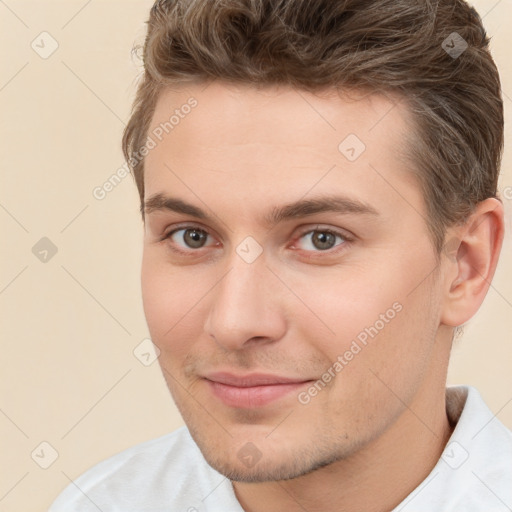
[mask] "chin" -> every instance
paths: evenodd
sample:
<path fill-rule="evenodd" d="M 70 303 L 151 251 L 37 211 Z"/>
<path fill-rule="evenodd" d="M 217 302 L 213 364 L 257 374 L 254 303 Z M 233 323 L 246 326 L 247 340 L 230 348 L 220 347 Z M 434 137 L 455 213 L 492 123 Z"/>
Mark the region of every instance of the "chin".
<path fill-rule="evenodd" d="M 218 472 L 232 481 L 248 483 L 252 483 L 289 480 L 306 475 L 340 460 L 344 458 L 344 454 L 329 447 L 314 446 L 309 450 L 305 448 L 290 450 L 272 448 L 272 453 L 265 453 L 265 448 L 259 450 L 251 443 L 247 443 L 238 449 L 234 447 L 219 447 L 212 443 L 195 441 L 208 464 Z"/>
<path fill-rule="evenodd" d="M 273 481 L 279 481 L 293 479 L 311 472 L 316 468 L 309 468 L 304 467 L 304 462 L 302 462 L 299 468 L 296 463 L 280 463 L 269 461 L 264 462 L 260 461 L 252 468 L 245 467 L 240 461 L 230 461 L 206 458 L 209 465 L 232 481 L 247 483 L 257 483 Z"/>

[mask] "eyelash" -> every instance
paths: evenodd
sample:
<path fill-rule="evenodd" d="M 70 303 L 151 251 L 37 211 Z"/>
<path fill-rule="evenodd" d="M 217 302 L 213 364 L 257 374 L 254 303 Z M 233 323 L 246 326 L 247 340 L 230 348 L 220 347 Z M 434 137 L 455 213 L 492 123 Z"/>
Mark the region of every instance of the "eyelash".
<path fill-rule="evenodd" d="M 313 251 L 303 250 L 307 253 L 322 254 L 335 254 L 340 251 L 345 249 L 347 245 L 353 241 L 353 238 L 343 232 L 335 230 L 331 228 L 322 228 L 318 225 L 315 229 L 307 228 L 300 232 L 294 240 L 293 245 L 305 235 L 317 232 L 331 234 L 342 239 L 342 242 L 330 249 Z M 208 236 L 212 236 L 209 232 L 201 226 L 188 224 L 176 227 L 164 235 L 160 240 L 162 242 L 170 241 L 171 237 L 176 233 L 180 231 L 195 230 L 203 232 Z M 169 243 L 171 250 L 182 255 L 189 255 L 195 252 L 200 252 L 204 247 L 196 249 L 190 248 L 189 250 L 185 250 L 178 248 L 171 243 Z M 313 258 L 316 256 L 305 256 L 308 258 Z"/>

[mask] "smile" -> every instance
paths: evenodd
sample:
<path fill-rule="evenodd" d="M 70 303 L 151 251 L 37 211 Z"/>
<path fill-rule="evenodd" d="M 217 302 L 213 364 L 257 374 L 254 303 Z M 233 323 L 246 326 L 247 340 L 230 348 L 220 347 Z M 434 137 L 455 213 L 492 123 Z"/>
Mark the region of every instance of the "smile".
<path fill-rule="evenodd" d="M 219 399 L 227 406 L 241 408 L 255 408 L 264 406 L 294 392 L 299 392 L 301 388 L 310 383 L 312 380 L 296 379 L 264 374 L 255 374 L 243 376 L 237 376 L 226 373 L 216 373 L 205 377 L 205 381 L 213 395 Z"/>

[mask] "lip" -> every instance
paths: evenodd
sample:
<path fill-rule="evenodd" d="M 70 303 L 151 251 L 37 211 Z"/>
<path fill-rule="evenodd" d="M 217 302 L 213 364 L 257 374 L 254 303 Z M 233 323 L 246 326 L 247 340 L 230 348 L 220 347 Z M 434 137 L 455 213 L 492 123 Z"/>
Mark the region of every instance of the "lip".
<path fill-rule="evenodd" d="M 232 407 L 243 408 L 252 408 L 261 407 L 282 398 L 313 381 L 309 379 L 293 378 L 269 374 L 257 373 L 242 375 L 236 375 L 226 372 L 216 372 L 204 376 L 205 381 L 209 387 L 213 395 L 220 399 L 224 404 Z"/>

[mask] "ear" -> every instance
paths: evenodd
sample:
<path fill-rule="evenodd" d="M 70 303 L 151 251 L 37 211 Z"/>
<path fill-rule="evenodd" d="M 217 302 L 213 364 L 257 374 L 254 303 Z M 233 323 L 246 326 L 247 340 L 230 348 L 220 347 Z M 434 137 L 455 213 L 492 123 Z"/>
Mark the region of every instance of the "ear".
<path fill-rule="evenodd" d="M 452 228 L 447 232 L 441 264 L 444 268 L 444 299 L 441 314 L 441 323 L 448 326 L 457 327 L 468 321 L 477 311 L 485 298 L 495 272 L 504 236 L 504 214 L 502 202 L 494 198 L 488 198 L 478 204 L 474 212 L 463 225 Z"/>

